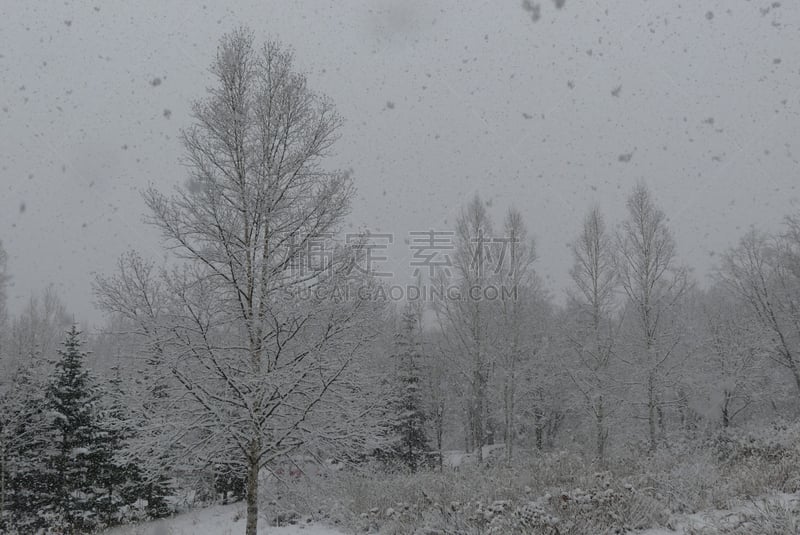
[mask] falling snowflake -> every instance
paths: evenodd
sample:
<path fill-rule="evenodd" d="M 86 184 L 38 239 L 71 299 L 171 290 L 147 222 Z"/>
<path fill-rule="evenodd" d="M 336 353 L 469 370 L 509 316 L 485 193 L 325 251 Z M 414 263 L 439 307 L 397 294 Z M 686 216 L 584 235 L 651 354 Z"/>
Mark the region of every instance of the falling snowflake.
<path fill-rule="evenodd" d="M 540 4 L 535 4 L 528 0 L 522 0 L 522 8 L 530 13 L 531 13 L 531 17 L 534 22 L 537 22 L 540 18 Z"/>

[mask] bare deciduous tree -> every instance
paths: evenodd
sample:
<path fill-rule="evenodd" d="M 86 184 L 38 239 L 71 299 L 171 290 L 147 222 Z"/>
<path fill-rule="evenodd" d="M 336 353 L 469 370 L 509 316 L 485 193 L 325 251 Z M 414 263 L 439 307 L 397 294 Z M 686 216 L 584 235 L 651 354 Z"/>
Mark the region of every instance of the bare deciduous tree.
<path fill-rule="evenodd" d="M 796 268 L 785 253 L 792 251 L 784 247 L 790 244 L 752 228 L 740 241 L 737 246 L 724 255 L 718 274 L 722 283 L 744 300 L 767 333 L 771 341 L 771 352 L 775 361 L 788 370 L 800 394 L 800 365 L 797 345 L 800 323 L 797 312 L 796 289 L 792 270 Z"/>
<path fill-rule="evenodd" d="M 706 294 L 703 304 L 703 314 L 705 321 L 703 347 L 706 353 L 704 362 L 707 367 L 703 376 L 705 391 L 711 392 L 711 406 L 719 408 L 719 417 L 722 427 L 729 427 L 737 417 L 760 399 L 766 377 L 764 371 L 766 348 L 763 332 L 749 309 L 722 288 L 716 287 Z M 714 378 L 709 386 L 709 376 Z"/>
<path fill-rule="evenodd" d="M 357 393 L 349 374 L 369 332 L 365 324 L 380 303 L 354 298 L 346 292 L 369 279 L 351 276 L 358 257 L 352 247 L 336 245 L 333 238 L 347 214 L 353 191 L 348 173 L 326 171 L 321 164 L 335 142 L 341 121 L 329 100 L 308 89 L 305 77 L 294 70 L 292 54 L 274 42 L 255 50 L 251 33 L 242 29 L 223 37 L 211 70 L 217 83 L 193 108 L 194 125 L 182 134 L 190 182 L 169 197 L 151 186 L 144 195 L 150 214 L 148 221 L 160 231 L 167 246 L 181 262 L 156 276 L 148 266 L 128 263 L 126 271 L 97 281 L 98 300 L 105 308 L 134 320 L 161 369 L 168 371 L 162 405 L 172 412 L 159 420 L 172 432 L 171 439 L 186 454 L 204 462 L 227 463 L 246 479 L 247 535 L 257 534 L 259 471 L 276 459 L 301 447 L 313 436 L 315 441 L 354 439 L 359 434 L 340 420 Z M 315 411 L 324 411 L 326 419 L 315 418 Z"/>
<path fill-rule="evenodd" d="M 574 261 L 570 274 L 577 289 L 571 296 L 572 305 L 576 312 L 572 320 L 576 327 L 572 333 L 567 335 L 576 351 L 580 366 L 576 369 L 568 371 L 582 397 L 595 425 L 595 450 L 600 463 L 604 461 L 609 432 L 607 418 L 615 409 L 615 404 L 610 396 L 613 383 L 608 372 L 613 357 L 617 326 L 613 318 L 615 293 L 618 283 L 614 245 L 599 209 L 595 207 L 585 217 L 580 235 L 571 245 Z"/>
<path fill-rule="evenodd" d="M 666 224 L 666 216 L 654 203 L 650 192 L 644 184 L 638 183 L 627 200 L 628 217 L 623 223 L 618 236 L 617 270 L 631 310 L 629 317 L 634 322 L 633 329 L 635 333 L 631 347 L 633 358 L 631 364 L 636 365 L 642 373 L 640 385 L 644 387 L 650 449 L 655 450 L 657 446 L 658 430 L 664 421 L 663 409 L 664 405 L 663 394 L 669 375 L 677 369 L 679 364 L 675 362 L 680 341 L 678 310 L 681 300 L 690 285 L 686 268 L 677 265 L 674 240 Z"/>
<path fill-rule="evenodd" d="M 458 368 L 464 380 L 466 393 L 465 402 L 467 451 L 476 451 L 478 460 L 482 460 L 482 450 L 486 437 L 486 423 L 488 391 L 494 335 L 490 327 L 493 319 L 490 309 L 497 304 L 483 297 L 495 274 L 495 245 L 492 241 L 492 224 L 482 200 L 476 195 L 462 210 L 456 223 L 453 263 L 454 272 L 449 276 L 442 270 L 437 281 L 442 298 L 435 301 L 434 306 L 441 327 L 447 334 L 453 353 L 461 355 L 464 361 Z"/>
<path fill-rule="evenodd" d="M 540 297 L 541 289 L 538 279 L 532 268 L 535 257 L 535 243 L 529 238 L 521 213 L 512 207 L 506 214 L 503 237 L 508 247 L 499 270 L 498 282 L 501 286 L 500 299 L 500 322 L 497 327 L 503 334 L 502 338 L 498 339 L 499 369 L 502 376 L 502 400 L 504 439 L 506 462 L 511 464 L 513 456 L 513 445 L 516 434 L 517 403 L 520 369 L 531 356 L 533 349 L 532 345 L 535 334 L 531 332 L 536 302 Z"/>

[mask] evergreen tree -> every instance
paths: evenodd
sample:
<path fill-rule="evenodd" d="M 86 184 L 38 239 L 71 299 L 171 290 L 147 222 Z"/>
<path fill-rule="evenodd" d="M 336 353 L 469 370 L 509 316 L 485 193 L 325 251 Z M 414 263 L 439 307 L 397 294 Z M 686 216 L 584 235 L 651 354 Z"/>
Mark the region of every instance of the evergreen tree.
<path fill-rule="evenodd" d="M 98 386 L 84 367 L 84 360 L 88 354 L 81 349 L 80 333 L 74 325 L 67 333 L 60 356 L 46 390 L 44 406 L 48 424 L 41 450 L 43 462 L 39 464 L 39 473 L 28 487 L 41 512 L 39 516 L 51 525 L 60 527 L 66 532 L 85 532 L 116 523 L 119 519 L 118 513 L 121 507 L 138 498 L 123 491 L 136 479 L 137 471 L 133 463 L 121 459 L 119 454 L 123 441 L 133 431 L 127 426 L 123 405 L 120 398 Z"/>
<path fill-rule="evenodd" d="M 91 465 L 90 480 L 98 491 L 98 497 L 95 504 L 99 515 L 104 524 L 109 525 L 118 522 L 117 514 L 120 508 L 126 504 L 134 502 L 138 497 L 126 491 L 135 480 L 137 472 L 135 463 L 122 457 L 120 453 L 124 441 L 135 435 L 127 417 L 123 402 L 118 369 L 114 368 L 109 391 L 102 391 L 103 402 L 94 416 L 96 424 L 94 439 L 94 447 L 90 455 Z"/>
<path fill-rule="evenodd" d="M 106 427 L 113 431 L 118 451 L 114 458 L 115 468 L 109 474 L 112 480 L 108 482 L 119 496 L 120 503 L 133 504 L 140 500 L 145 503 L 144 511 L 148 518 L 153 519 L 172 515 L 174 511 L 167 499 L 175 494 L 174 480 L 168 476 L 174 472 L 174 461 L 167 452 L 154 443 L 146 430 L 151 413 L 131 410 L 131 396 L 139 395 L 123 387 L 119 369 L 115 367 L 110 392 L 110 406 Z M 163 397 L 163 392 L 160 388 L 158 382 L 154 381 L 146 396 Z"/>
<path fill-rule="evenodd" d="M 26 370 L 13 377 L 11 388 L 0 397 L 0 503 L 0 533 L 5 533 L 13 527 L 24 533 L 36 531 L 42 528 L 48 524 L 40 513 L 46 502 L 47 481 L 43 478 L 41 458 L 47 446 L 45 413 L 46 407 L 42 385 Z"/>
<path fill-rule="evenodd" d="M 395 439 L 392 449 L 392 457 L 402 462 L 413 472 L 423 464 L 428 450 L 428 438 L 426 434 L 427 417 L 423 405 L 419 361 L 422 357 L 418 331 L 419 319 L 412 308 L 408 305 L 402 314 L 400 331 L 397 335 L 395 360 L 397 368 L 398 391 L 395 402 L 396 418 L 393 428 Z"/>
<path fill-rule="evenodd" d="M 64 528 L 85 531 L 92 528 L 97 521 L 97 503 L 101 498 L 102 489 L 96 488 L 94 479 L 98 469 L 93 465 L 100 453 L 97 447 L 99 431 L 95 418 L 99 402 L 99 392 L 94 388 L 88 372 L 83 366 L 83 361 L 87 354 L 81 350 L 80 332 L 73 326 L 67 334 L 63 349 L 59 350 L 60 360 L 56 363 L 54 373 L 47 388 L 46 401 L 51 420 L 50 431 L 50 443 L 46 455 L 44 479 L 47 483 L 47 503 L 44 510 L 64 524 Z"/>

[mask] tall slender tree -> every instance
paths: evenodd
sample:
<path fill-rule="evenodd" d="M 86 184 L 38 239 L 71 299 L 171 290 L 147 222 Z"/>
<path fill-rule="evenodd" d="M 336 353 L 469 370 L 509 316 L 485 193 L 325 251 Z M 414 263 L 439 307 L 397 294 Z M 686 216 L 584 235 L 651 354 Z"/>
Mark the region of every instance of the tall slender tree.
<path fill-rule="evenodd" d="M 604 461 L 609 432 L 608 417 L 617 404 L 611 397 L 613 382 L 609 373 L 614 355 L 614 344 L 617 330 L 613 318 L 615 293 L 618 283 L 614 245 L 601 213 L 596 206 L 585 217 L 580 235 L 571 245 L 574 263 L 570 273 L 576 289 L 570 296 L 575 313 L 568 328 L 574 332 L 566 334 L 577 354 L 579 367 L 568 371 L 592 418 L 595 428 L 595 452 L 600 462 Z"/>
<path fill-rule="evenodd" d="M 488 388 L 492 364 L 492 341 L 495 334 L 490 327 L 493 320 L 492 308 L 496 309 L 497 302 L 483 298 L 495 275 L 497 243 L 493 242 L 493 225 L 482 200 L 476 194 L 462 210 L 457 220 L 454 241 L 453 272 L 449 274 L 443 270 L 438 273 L 437 283 L 441 299 L 434 300 L 434 307 L 443 333 L 447 334 L 452 353 L 464 356 L 458 366 L 465 386 L 464 398 L 467 429 L 465 434 L 467 450 L 475 450 L 480 461 L 486 438 L 486 423 L 488 408 Z"/>
<path fill-rule="evenodd" d="M 617 238 L 617 255 L 620 283 L 627 296 L 630 312 L 628 316 L 633 322 L 629 361 L 641 373 L 636 383 L 644 388 L 644 405 L 647 415 L 649 444 L 650 450 L 655 450 L 658 442 L 659 428 L 663 429 L 665 400 L 663 395 L 672 373 L 678 369 L 681 334 L 678 312 L 682 299 L 689 287 L 688 271 L 678 264 L 674 240 L 668 227 L 665 214 L 655 204 L 649 189 L 642 183 L 638 183 L 627 200 L 628 217 L 623 223 Z"/>
<path fill-rule="evenodd" d="M 7 336 L 8 320 L 7 297 L 7 290 L 8 284 L 11 278 L 9 273 L 8 262 L 8 255 L 3 246 L 2 241 L 0 241 L 0 363 L 2 363 L 5 352 L 5 343 Z"/>
<path fill-rule="evenodd" d="M 407 304 L 402 313 L 399 328 L 395 342 L 396 391 L 394 404 L 395 414 L 393 429 L 394 436 L 393 453 L 411 472 L 415 472 L 425 461 L 428 450 L 427 423 L 427 414 L 423 404 L 421 375 L 423 355 L 421 349 L 419 318 L 412 305 Z"/>
<path fill-rule="evenodd" d="M 507 464 L 512 462 L 517 420 L 520 379 L 523 374 L 523 366 L 531 364 L 531 356 L 536 353 L 534 346 L 536 335 L 536 308 L 542 292 L 539 281 L 532 267 L 536 257 L 534 240 L 530 239 L 521 212 L 511 207 L 506 214 L 502 239 L 507 247 L 503 258 L 496 260 L 501 263 L 497 279 L 500 286 L 499 296 L 500 316 L 498 327 L 504 335 L 498 339 L 496 349 L 499 353 L 498 365 L 502 386 L 502 413 L 505 455 Z"/>

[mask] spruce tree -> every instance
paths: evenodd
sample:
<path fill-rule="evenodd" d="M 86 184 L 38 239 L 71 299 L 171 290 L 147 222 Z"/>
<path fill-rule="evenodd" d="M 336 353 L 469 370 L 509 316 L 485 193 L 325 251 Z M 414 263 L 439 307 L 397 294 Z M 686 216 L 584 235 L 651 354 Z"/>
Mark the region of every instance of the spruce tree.
<path fill-rule="evenodd" d="M 424 462 L 428 448 L 428 438 L 426 434 L 426 425 L 427 417 L 423 406 L 419 362 L 422 356 L 418 330 L 419 320 L 411 307 L 406 307 L 402 316 L 400 330 L 396 337 L 396 349 L 395 360 L 397 368 L 397 391 L 395 403 L 396 417 L 393 427 L 395 438 L 392 450 L 393 457 L 403 463 L 410 471 L 415 472 Z"/>
<path fill-rule="evenodd" d="M 50 433 L 51 439 L 45 467 L 45 478 L 49 492 L 45 510 L 64 525 L 66 529 L 85 531 L 93 528 L 98 519 L 97 502 L 102 491 L 95 486 L 94 477 L 96 473 L 93 463 L 97 454 L 98 427 L 95 417 L 99 401 L 99 394 L 93 386 L 88 372 L 82 364 L 87 354 L 81 349 L 80 333 L 74 325 L 67 334 L 63 349 L 58 352 L 61 358 L 55 365 L 55 370 L 48 386 L 46 397 L 51 424 Z"/>
<path fill-rule="evenodd" d="M 120 508 L 131 501 L 124 494 L 134 476 L 135 467 L 130 461 L 120 458 L 119 452 L 124 441 L 134 435 L 130 426 L 122 399 L 118 369 L 114 368 L 109 390 L 102 392 L 102 403 L 94 416 L 95 424 L 94 446 L 90 455 L 91 463 L 90 480 L 98 491 L 98 498 L 95 504 L 99 515 L 105 525 L 109 525 L 118 521 L 117 514 Z"/>
<path fill-rule="evenodd" d="M 169 502 L 170 497 L 175 496 L 175 481 L 170 476 L 174 471 L 174 461 L 168 453 L 152 442 L 153 437 L 148 434 L 150 411 L 130 410 L 130 396 L 140 395 L 124 387 L 118 366 L 114 367 L 103 418 L 105 427 L 113 438 L 118 453 L 112 460 L 114 465 L 108 468 L 106 486 L 114 491 L 106 494 L 109 499 L 114 498 L 121 504 L 133 504 L 141 500 L 145 505 L 144 512 L 149 519 L 166 517 L 174 513 L 174 509 Z M 156 378 L 145 376 L 143 382 L 148 385 L 144 397 L 152 399 L 165 399 L 166 393 L 161 382 Z M 148 362 L 151 366 L 156 362 Z M 136 384 L 141 380 L 135 379 Z"/>

